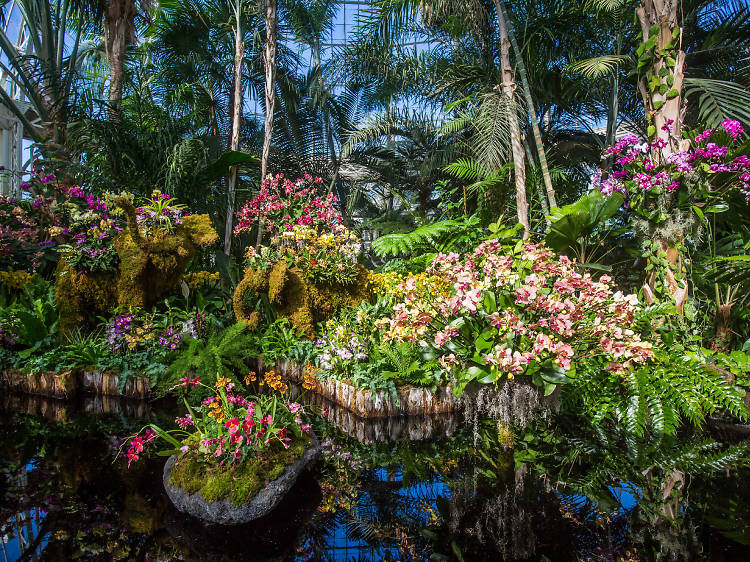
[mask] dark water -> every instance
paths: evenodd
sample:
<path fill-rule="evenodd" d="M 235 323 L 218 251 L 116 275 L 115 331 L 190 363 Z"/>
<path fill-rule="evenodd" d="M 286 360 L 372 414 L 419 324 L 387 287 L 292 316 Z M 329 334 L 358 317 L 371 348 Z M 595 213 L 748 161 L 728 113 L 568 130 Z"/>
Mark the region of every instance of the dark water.
<path fill-rule="evenodd" d="M 370 428 L 357 420 L 336 418 L 350 435 L 324 421 L 315 430 L 328 440 L 325 453 L 302 477 L 274 513 L 260 521 L 237 527 L 209 527 L 175 511 L 161 488 L 162 458 L 156 457 L 128 468 L 121 462 L 113 463 L 113 456 L 123 437 L 150 420 L 165 423 L 175 416 L 168 405 L 155 408 L 147 404 L 90 399 L 71 406 L 50 400 L 6 396 L 0 414 L 0 547 L 0 560 L 467 560 L 750 560 L 750 487 L 745 448 L 740 437 L 728 431 L 688 435 L 660 443 L 623 441 L 619 437 L 560 427 L 551 432 L 539 427 L 518 431 L 515 451 L 504 450 L 498 443 L 494 421 L 474 427 L 450 419 L 410 420 Z"/>

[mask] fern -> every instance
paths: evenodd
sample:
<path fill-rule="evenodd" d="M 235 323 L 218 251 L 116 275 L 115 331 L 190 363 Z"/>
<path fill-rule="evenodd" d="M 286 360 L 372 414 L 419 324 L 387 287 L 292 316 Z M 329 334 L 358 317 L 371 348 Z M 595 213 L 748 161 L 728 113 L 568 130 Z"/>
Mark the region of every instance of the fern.
<path fill-rule="evenodd" d="M 655 359 L 649 364 L 627 373 L 622 383 L 615 379 L 604 369 L 581 370 L 569 385 L 564 388 L 564 399 L 569 410 L 586 412 L 593 424 L 603 426 L 609 421 L 617 421 L 627 433 L 639 437 L 644 436 L 649 429 L 657 434 L 674 435 L 683 421 L 700 426 L 707 416 L 718 411 L 725 411 L 737 418 L 747 418 L 747 412 L 741 397 L 721 376 L 704 364 L 694 359 L 679 359 L 669 351 L 658 350 Z"/>
<path fill-rule="evenodd" d="M 244 371 L 246 367 L 245 360 L 257 347 L 255 337 L 250 333 L 246 324 L 239 323 L 231 326 L 223 331 L 215 333 L 206 339 L 196 339 L 190 338 L 187 346 L 172 363 L 168 369 L 166 379 L 160 386 L 159 390 L 161 394 L 178 382 L 180 378 L 195 374 L 201 377 L 201 380 L 211 387 L 220 376 L 236 380 L 235 373 Z"/>
<path fill-rule="evenodd" d="M 384 257 L 411 254 L 417 251 L 436 247 L 440 238 L 448 233 L 455 232 L 462 224 L 453 220 L 447 220 L 421 226 L 409 233 L 384 235 L 378 238 L 372 243 L 372 247 L 377 257 Z"/>

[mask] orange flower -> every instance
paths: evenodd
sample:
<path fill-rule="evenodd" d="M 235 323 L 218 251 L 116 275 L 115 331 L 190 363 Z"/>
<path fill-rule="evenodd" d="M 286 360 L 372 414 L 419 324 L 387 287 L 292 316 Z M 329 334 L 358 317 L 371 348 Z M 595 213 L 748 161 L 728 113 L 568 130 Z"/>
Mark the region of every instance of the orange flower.
<path fill-rule="evenodd" d="M 218 389 L 226 387 L 226 385 L 230 383 L 232 381 L 228 378 L 224 377 L 219 377 L 215 385 L 216 389 L 218 390 Z"/>
<path fill-rule="evenodd" d="M 254 371 L 250 371 L 244 378 L 244 381 L 246 385 L 248 385 L 252 382 L 254 382 L 258 379 L 256 379 L 256 374 Z"/>
<path fill-rule="evenodd" d="M 309 390 L 314 387 L 315 377 L 312 375 L 307 374 L 304 376 L 304 380 L 302 386 L 305 390 Z"/>

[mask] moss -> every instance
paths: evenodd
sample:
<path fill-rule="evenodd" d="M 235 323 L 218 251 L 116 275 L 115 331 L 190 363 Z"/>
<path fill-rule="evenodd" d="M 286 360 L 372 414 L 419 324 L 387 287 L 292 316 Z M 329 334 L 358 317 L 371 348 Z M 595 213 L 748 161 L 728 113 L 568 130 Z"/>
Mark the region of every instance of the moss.
<path fill-rule="evenodd" d="M 278 294 L 274 308 L 278 317 L 289 319 L 290 323 L 311 340 L 315 334 L 314 328 L 315 319 L 310 300 L 309 289 L 309 284 L 297 267 L 286 270 L 284 286 L 278 289 Z"/>
<path fill-rule="evenodd" d="M 280 443 L 275 443 L 268 449 L 259 452 L 257 456 L 239 464 L 222 467 L 204 464 L 191 457 L 182 459 L 174 464 L 170 477 L 170 484 L 182 488 L 190 494 L 200 492 L 204 499 L 210 503 L 227 498 L 236 506 L 246 504 L 263 489 L 267 483 L 279 477 L 287 467 L 302 456 L 305 450 L 310 444 L 310 438 L 295 440 L 289 449 L 284 449 Z"/>
<path fill-rule="evenodd" d="M 255 309 L 261 294 L 268 292 L 268 275 L 265 271 L 253 269 L 247 269 L 243 278 L 238 285 L 233 296 L 233 308 L 237 322 L 243 322 L 248 324 L 252 330 L 257 328 L 260 320 L 260 315 Z"/>
<path fill-rule="evenodd" d="M 92 327 L 96 324 L 98 316 L 109 316 L 117 301 L 116 279 L 114 273 L 93 273 L 77 272 L 67 264 L 66 259 L 60 258 L 55 273 L 55 293 L 60 317 L 59 326 L 61 333 L 68 334 L 77 329 L 88 326 Z"/>
<path fill-rule="evenodd" d="M 280 306 L 284 304 L 284 291 L 290 278 L 290 274 L 288 265 L 286 261 L 283 260 L 276 263 L 271 270 L 268 280 L 268 295 L 270 303 L 275 306 Z"/>
<path fill-rule="evenodd" d="M 296 267 L 289 268 L 285 261 L 277 262 L 269 273 L 257 270 L 247 270 L 244 278 L 235 291 L 234 300 L 234 309 L 237 320 L 251 324 L 253 328 L 258 326 L 258 314 L 253 312 L 260 294 L 266 292 L 277 317 L 289 319 L 292 325 L 311 339 L 315 336 L 315 325 L 319 322 L 324 322 L 336 316 L 343 308 L 356 306 L 372 297 L 371 286 L 368 282 L 369 272 L 364 266 L 358 265 L 359 272 L 356 282 L 350 285 L 330 284 L 314 284 Z"/>
<path fill-rule="evenodd" d="M 356 281 L 349 285 L 327 284 L 323 285 L 309 284 L 310 303 L 315 317 L 316 322 L 325 321 L 334 317 L 344 308 L 354 307 L 365 301 L 369 301 L 372 295 L 370 286 L 368 282 L 369 272 L 364 266 L 358 265 L 359 272 Z"/>
<path fill-rule="evenodd" d="M 215 244 L 218 240 L 218 235 L 211 225 L 211 221 L 209 215 L 205 214 L 199 215 L 189 215 L 182 218 L 182 226 L 194 244 L 202 247 L 206 247 Z"/>
<path fill-rule="evenodd" d="M 142 235 L 137 226 L 135 213 L 132 203 L 123 198 L 119 198 L 115 201 L 123 208 L 128 218 L 128 229 L 119 234 L 115 240 L 115 247 L 120 258 L 120 272 L 118 282 L 118 303 L 124 307 L 141 307 L 149 309 L 157 302 L 174 291 L 179 284 L 186 267 L 195 254 L 195 244 L 206 245 L 216 242 L 218 236 L 211 226 L 208 215 L 196 215 L 185 217 L 182 224 L 177 226 L 172 234 L 158 230 L 148 237 Z"/>

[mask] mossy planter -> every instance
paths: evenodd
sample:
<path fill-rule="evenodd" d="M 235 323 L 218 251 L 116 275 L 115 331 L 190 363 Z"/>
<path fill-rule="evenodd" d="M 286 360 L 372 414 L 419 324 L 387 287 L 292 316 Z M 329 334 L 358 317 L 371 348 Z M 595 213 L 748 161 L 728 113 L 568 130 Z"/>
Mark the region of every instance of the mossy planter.
<path fill-rule="evenodd" d="M 319 453 L 321 448 L 317 437 L 312 433 L 311 438 L 311 444 L 298 459 L 288 466 L 278 478 L 269 482 L 249 501 L 237 507 L 229 498 L 208 502 L 200 492 L 188 493 L 185 489 L 177 487 L 171 484 L 171 473 L 176 460 L 175 456 L 170 456 L 164 467 L 163 474 L 163 484 L 168 496 L 177 510 L 207 522 L 220 525 L 238 525 L 258 519 L 270 513 L 281 501 L 287 493 L 293 486 L 304 469 Z"/>

